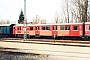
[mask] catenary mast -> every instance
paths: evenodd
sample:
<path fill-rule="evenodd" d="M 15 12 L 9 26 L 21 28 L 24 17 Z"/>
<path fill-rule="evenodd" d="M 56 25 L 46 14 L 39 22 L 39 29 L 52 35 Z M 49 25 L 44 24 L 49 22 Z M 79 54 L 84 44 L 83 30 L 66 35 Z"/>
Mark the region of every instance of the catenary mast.
<path fill-rule="evenodd" d="M 27 39 L 27 35 L 26 28 L 27 24 L 26 15 L 26 0 L 24 0 L 24 41 L 28 40 Z"/>

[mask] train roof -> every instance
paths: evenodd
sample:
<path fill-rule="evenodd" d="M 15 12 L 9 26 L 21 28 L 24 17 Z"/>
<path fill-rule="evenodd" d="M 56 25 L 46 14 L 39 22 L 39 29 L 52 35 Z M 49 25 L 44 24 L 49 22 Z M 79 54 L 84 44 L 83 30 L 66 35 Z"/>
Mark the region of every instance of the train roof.
<path fill-rule="evenodd" d="M 27 24 L 27 26 L 40 26 L 51 25 L 73 25 L 82 24 L 84 23 L 61 23 L 55 24 L 56 23 L 52 24 Z M 17 24 L 14 26 L 24 26 L 24 24 Z M 90 22 L 85 22 L 85 24 L 90 24 Z"/>
<path fill-rule="evenodd" d="M 0 24 L 0 26 L 10 26 L 12 24 Z"/>

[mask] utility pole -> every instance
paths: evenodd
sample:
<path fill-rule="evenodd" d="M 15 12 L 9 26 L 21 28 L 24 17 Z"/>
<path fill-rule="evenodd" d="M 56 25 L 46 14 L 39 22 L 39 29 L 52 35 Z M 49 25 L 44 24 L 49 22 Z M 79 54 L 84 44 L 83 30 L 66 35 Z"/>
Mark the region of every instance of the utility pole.
<path fill-rule="evenodd" d="M 24 41 L 28 40 L 27 39 L 27 33 L 26 29 L 27 25 L 26 27 L 27 24 L 26 15 L 26 0 L 24 0 Z"/>

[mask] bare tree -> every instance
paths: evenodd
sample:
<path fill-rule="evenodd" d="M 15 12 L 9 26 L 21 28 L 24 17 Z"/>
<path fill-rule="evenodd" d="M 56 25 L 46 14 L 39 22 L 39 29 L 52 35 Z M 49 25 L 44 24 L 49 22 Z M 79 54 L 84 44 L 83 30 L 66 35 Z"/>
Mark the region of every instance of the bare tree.
<path fill-rule="evenodd" d="M 88 0 L 85 0 L 83 6 L 83 16 L 82 19 L 83 17 L 82 21 L 84 22 L 87 22 L 87 12 L 88 4 Z"/>
<path fill-rule="evenodd" d="M 71 7 L 70 9 L 71 11 L 70 10 L 71 14 L 71 21 L 69 22 L 73 22 L 77 23 L 78 21 L 78 15 L 77 10 L 74 10 L 76 9 Z"/>
<path fill-rule="evenodd" d="M 55 23 L 59 23 L 59 17 L 56 11 L 55 19 Z"/>
<path fill-rule="evenodd" d="M 62 17 L 60 20 L 64 23 L 66 23 L 67 22 L 67 18 L 66 18 L 66 10 L 64 8 L 62 8 L 61 17 Z M 64 6 L 63 6 L 64 7 Z"/>
<path fill-rule="evenodd" d="M 78 18 L 78 22 L 87 22 L 87 12 L 88 4 L 88 0 L 72 0 L 72 1 L 74 4 L 77 10 L 75 11 L 77 11 L 76 14 L 77 14 L 76 17 Z"/>
<path fill-rule="evenodd" d="M 67 17 L 67 23 L 69 23 L 69 13 L 68 8 L 69 10 L 68 6 L 69 8 L 68 1 L 69 0 L 66 0 L 66 5 Z"/>
<path fill-rule="evenodd" d="M 88 2 L 88 4 L 87 15 L 87 22 L 90 22 L 90 0 Z"/>
<path fill-rule="evenodd" d="M 64 21 L 65 23 L 69 23 L 69 18 L 70 20 L 69 15 L 69 0 L 64 0 L 63 4 L 64 3 L 62 10 L 63 10 Z"/>

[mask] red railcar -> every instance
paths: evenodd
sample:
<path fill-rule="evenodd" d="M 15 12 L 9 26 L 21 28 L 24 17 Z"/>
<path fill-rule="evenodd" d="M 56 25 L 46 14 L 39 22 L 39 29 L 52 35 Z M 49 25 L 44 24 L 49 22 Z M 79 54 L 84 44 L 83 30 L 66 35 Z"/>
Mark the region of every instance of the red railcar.
<path fill-rule="evenodd" d="M 71 24 L 73 23 L 65 23 L 67 24 L 62 24 L 58 25 L 58 36 L 82 36 L 81 31 L 82 33 L 82 24 L 80 23 L 81 24 L 77 23 L 73 24 L 75 23 Z"/>
<path fill-rule="evenodd" d="M 84 23 L 86 24 L 80 23 L 67 23 L 53 24 L 27 24 L 27 28 L 26 26 L 27 32 L 27 34 L 30 38 L 31 36 L 38 37 L 51 37 L 55 38 L 64 37 L 64 38 L 69 37 L 81 37 L 90 38 L 90 23 L 88 22 Z M 16 35 L 23 35 L 24 33 L 24 25 L 22 24 L 18 24 L 14 26 L 13 27 L 13 34 Z"/>
<path fill-rule="evenodd" d="M 49 24 L 39 24 L 35 25 L 35 37 L 39 37 L 50 36 L 48 37 L 52 36 L 52 34 L 51 25 Z"/>

